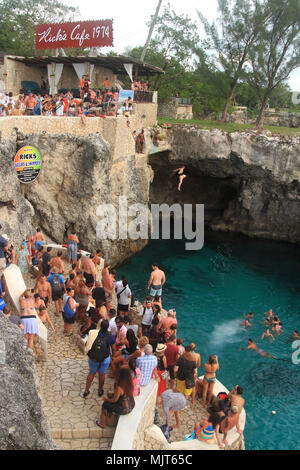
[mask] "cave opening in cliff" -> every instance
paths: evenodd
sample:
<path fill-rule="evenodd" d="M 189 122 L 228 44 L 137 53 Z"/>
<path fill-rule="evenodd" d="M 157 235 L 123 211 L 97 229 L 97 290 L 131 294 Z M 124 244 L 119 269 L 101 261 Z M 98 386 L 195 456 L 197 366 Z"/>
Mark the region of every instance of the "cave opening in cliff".
<path fill-rule="evenodd" d="M 241 178 L 224 176 L 213 176 L 214 172 L 210 170 L 210 166 L 200 169 L 188 164 L 178 161 L 174 162 L 170 162 L 168 158 L 168 153 L 164 152 L 150 157 L 150 164 L 154 173 L 153 180 L 150 189 L 150 204 L 167 204 L 170 206 L 177 203 L 183 206 L 185 204 L 192 204 L 195 208 L 197 204 L 204 204 L 205 224 L 209 226 L 214 223 L 223 219 L 224 213 L 233 201 L 237 200 L 240 192 L 241 182 Z M 173 171 L 184 164 L 187 176 L 184 180 L 180 191 L 178 191 L 179 176 Z"/>

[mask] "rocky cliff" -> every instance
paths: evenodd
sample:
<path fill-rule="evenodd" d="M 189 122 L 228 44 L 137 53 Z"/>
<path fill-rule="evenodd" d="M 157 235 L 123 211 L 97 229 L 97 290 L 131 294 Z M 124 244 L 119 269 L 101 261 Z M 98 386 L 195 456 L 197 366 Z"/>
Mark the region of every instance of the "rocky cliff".
<path fill-rule="evenodd" d="M 207 130 L 189 126 L 168 126 L 165 130 L 173 152 L 165 152 L 163 156 L 157 154 L 150 157 L 150 162 L 155 173 L 150 196 L 151 201 L 157 203 L 166 202 L 171 204 L 175 202 L 205 204 L 205 215 L 207 224 L 214 230 L 231 231 L 239 232 L 251 236 L 300 243 L 300 137 L 289 138 L 277 135 L 261 135 L 254 132 L 226 133 L 219 130 Z M 181 165 L 186 165 L 187 177 L 183 183 L 181 192 L 177 191 L 178 176 L 172 176 L 172 171 Z"/>
<path fill-rule="evenodd" d="M 79 236 L 81 248 L 91 251 L 101 247 L 105 254 L 105 258 L 113 264 L 121 263 L 146 245 L 146 240 L 141 240 L 99 240 L 97 234 L 97 224 L 101 219 L 97 214 L 97 208 L 104 204 L 111 204 L 118 209 L 119 196 L 127 196 L 129 205 L 137 202 L 148 205 L 149 199 L 149 189 L 152 172 L 145 158 L 136 163 L 136 155 L 112 161 L 109 146 L 98 133 L 84 137 L 69 135 L 32 134 L 27 136 L 18 131 L 15 140 L 5 141 L 0 148 L 0 158 L 3 177 L 0 189 L 0 222 L 5 232 L 16 242 L 21 241 L 27 233 L 34 233 L 34 227 L 40 226 L 49 239 L 58 243 L 65 241 L 68 231 L 74 228 Z M 20 185 L 16 177 L 12 162 L 17 149 L 29 144 L 39 149 L 43 160 L 42 172 L 33 184 Z"/>
<path fill-rule="evenodd" d="M 0 420 L 0 450 L 53 450 L 57 448 L 51 437 L 41 405 L 41 401 L 37 392 L 38 386 L 35 375 L 33 355 L 28 349 L 23 334 L 19 328 L 13 324 L 0 312 Z"/>

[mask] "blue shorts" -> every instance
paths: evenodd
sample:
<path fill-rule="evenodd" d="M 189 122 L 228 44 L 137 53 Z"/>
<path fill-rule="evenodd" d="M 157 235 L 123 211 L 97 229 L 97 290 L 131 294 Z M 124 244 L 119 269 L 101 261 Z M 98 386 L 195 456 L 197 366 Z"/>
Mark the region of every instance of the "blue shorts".
<path fill-rule="evenodd" d="M 94 360 L 90 359 L 88 360 L 90 372 L 92 374 L 94 374 L 98 372 L 101 374 L 105 374 L 110 364 L 110 360 L 111 360 L 110 356 L 109 356 L 102 361 L 103 362 L 98 362 Z"/>
<path fill-rule="evenodd" d="M 162 297 L 162 287 L 161 287 L 157 289 L 156 287 L 156 289 L 151 286 L 150 292 L 150 296 L 153 297 L 157 296 Z"/>

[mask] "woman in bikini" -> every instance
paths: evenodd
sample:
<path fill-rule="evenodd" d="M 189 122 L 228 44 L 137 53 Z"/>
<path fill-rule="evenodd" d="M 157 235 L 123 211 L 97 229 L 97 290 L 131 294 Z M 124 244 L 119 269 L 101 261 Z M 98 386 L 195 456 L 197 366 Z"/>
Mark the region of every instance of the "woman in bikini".
<path fill-rule="evenodd" d="M 204 375 L 202 395 L 202 406 L 206 408 L 207 393 L 208 395 L 208 403 L 210 403 L 213 395 L 213 390 L 216 379 L 216 375 L 215 372 L 220 369 L 219 368 L 218 357 L 214 355 L 210 355 L 206 364 L 204 364 L 205 373 Z"/>
<path fill-rule="evenodd" d="M 20 297 L 21 319 L 24 328 L 23 332 L 29 348 L 33 351 L 33 342 L 34 336 L 39 336 L 39 332 L 37 319 L 33 296 L 30 291 L 31 290 L 26 290 Z"/>

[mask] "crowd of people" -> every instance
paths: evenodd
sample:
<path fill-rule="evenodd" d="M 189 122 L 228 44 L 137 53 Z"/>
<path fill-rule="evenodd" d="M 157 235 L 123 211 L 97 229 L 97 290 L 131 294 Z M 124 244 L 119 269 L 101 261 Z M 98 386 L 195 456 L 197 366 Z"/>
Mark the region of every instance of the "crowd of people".
<path fill-rule="evenodd" d="M 92 88 L 88 77 L 84 75 L 81 80 L 80 89 L 77 93 L 70 90 L 62 90 L 54 95 L 50 95 L 48 81 L 41 77 L 41 82 L 40 91 L 32 91 L 22 90 L 17 98 L 14 97 L 12 92 L 0 94 L 0 116 L 13 116 L 17 115 L 38 116 L 56 116 L 81 117 L 83 124 L 85 124 L 86 117 L 101 116 L 111 116 L 124 115 L 129 122 L 129 118 L 133 113 L 133 99 L 129 97 L 123 101 L 119 102 L 119 92 L 117 88 L 114 88 L 107 78 L 104 81 L 101 89 L 96 90 Z M 142 83 L 140 81 L 134 80 L 131 87 L 133 91 L 149 91 L 150 87 L 150 82 Z"/>
<path fill-rule="evenodd" d="M 102 250 L 98 249 L 95 253 L 83 256 L 78 249 L 79 239 L 75 231 L 69 234 L 64 246 L 67 250 L 67 264 L 63 259 L 62 249 L 53 256 L 51 246 L 45 247 L 45 238 L 39 227 L 33 236 L 26 237 L 19 249 L 15 250 L 5 234 L 0 237 L 0 279 L 6 266 L 16 262 L 25 278 L 32 265 L 36 266 L 37 276 L 34 288 L 25 290 L 20 299 L 21 316 L 15 315 L 6 304 L 0 306 L 7 318 L 22 329 L 29 348 L 35 353 L 34 340 L 39 334 L 37 317 L 56 334 L 55 328 L 48 312 L 50 305 L 54 304 L 54 315 L 63 319 L 63 334 L 67 337 L 73 336 L 73 328 L 76 323 L 88 357 L 89 370 L 82 398 L 88 398 L 93 380 L 98 374 L 98 395 L 104 399 L 97 426 L 104 428 L 118 416 L 130 413 L 135 405 L 135 399 L 152 378 L 158 381 L 157 406 L 162 405 L 166 418 L 166 424 L 169 430 L 173 411 L 176 423 L 173 428 L 181 426 L 180 411 L 187 406 L 193 406 L 198 397 L 202 400 L 202 406 L 208 410 L 210 416 L 199 424 L 197 420 L 193 433 L 185 435 L 185 439 L 198 439 L 208 443 L 217 442 L 220 448 L 225 446 L 227 432 L 235 426 L 240 433 L 239 416 L 244 404 L 242 388 L 238 386 L 225 398 L 214 398 L 213 391 L 219 365 L 217 356 L 211 355 L 204 365 L 204 379 L 198 378 L 198 370 L 201 366 L 201 359 L 194 343 L 189 343 L 184 347 L 182 338 L 177 337 L 178 322 L 175 308 L 169 309 L 166 315 L 162 306 L 163 287 L 166 281 L 166 276 L 156 263 L 152 263 L 152 270 L 147 286 L 149 293 L 142 305 L 138 306 L 124 274 L 117 281 L 117 272 L 104 262 Z M 107 372 L 115 381 L 114 390 L 104 395 L 104 385 Z M 2 276 L 1 299 L 5 299 L 5 284 Z M 220 440 L 221 432 L 224 437 Z"/>

